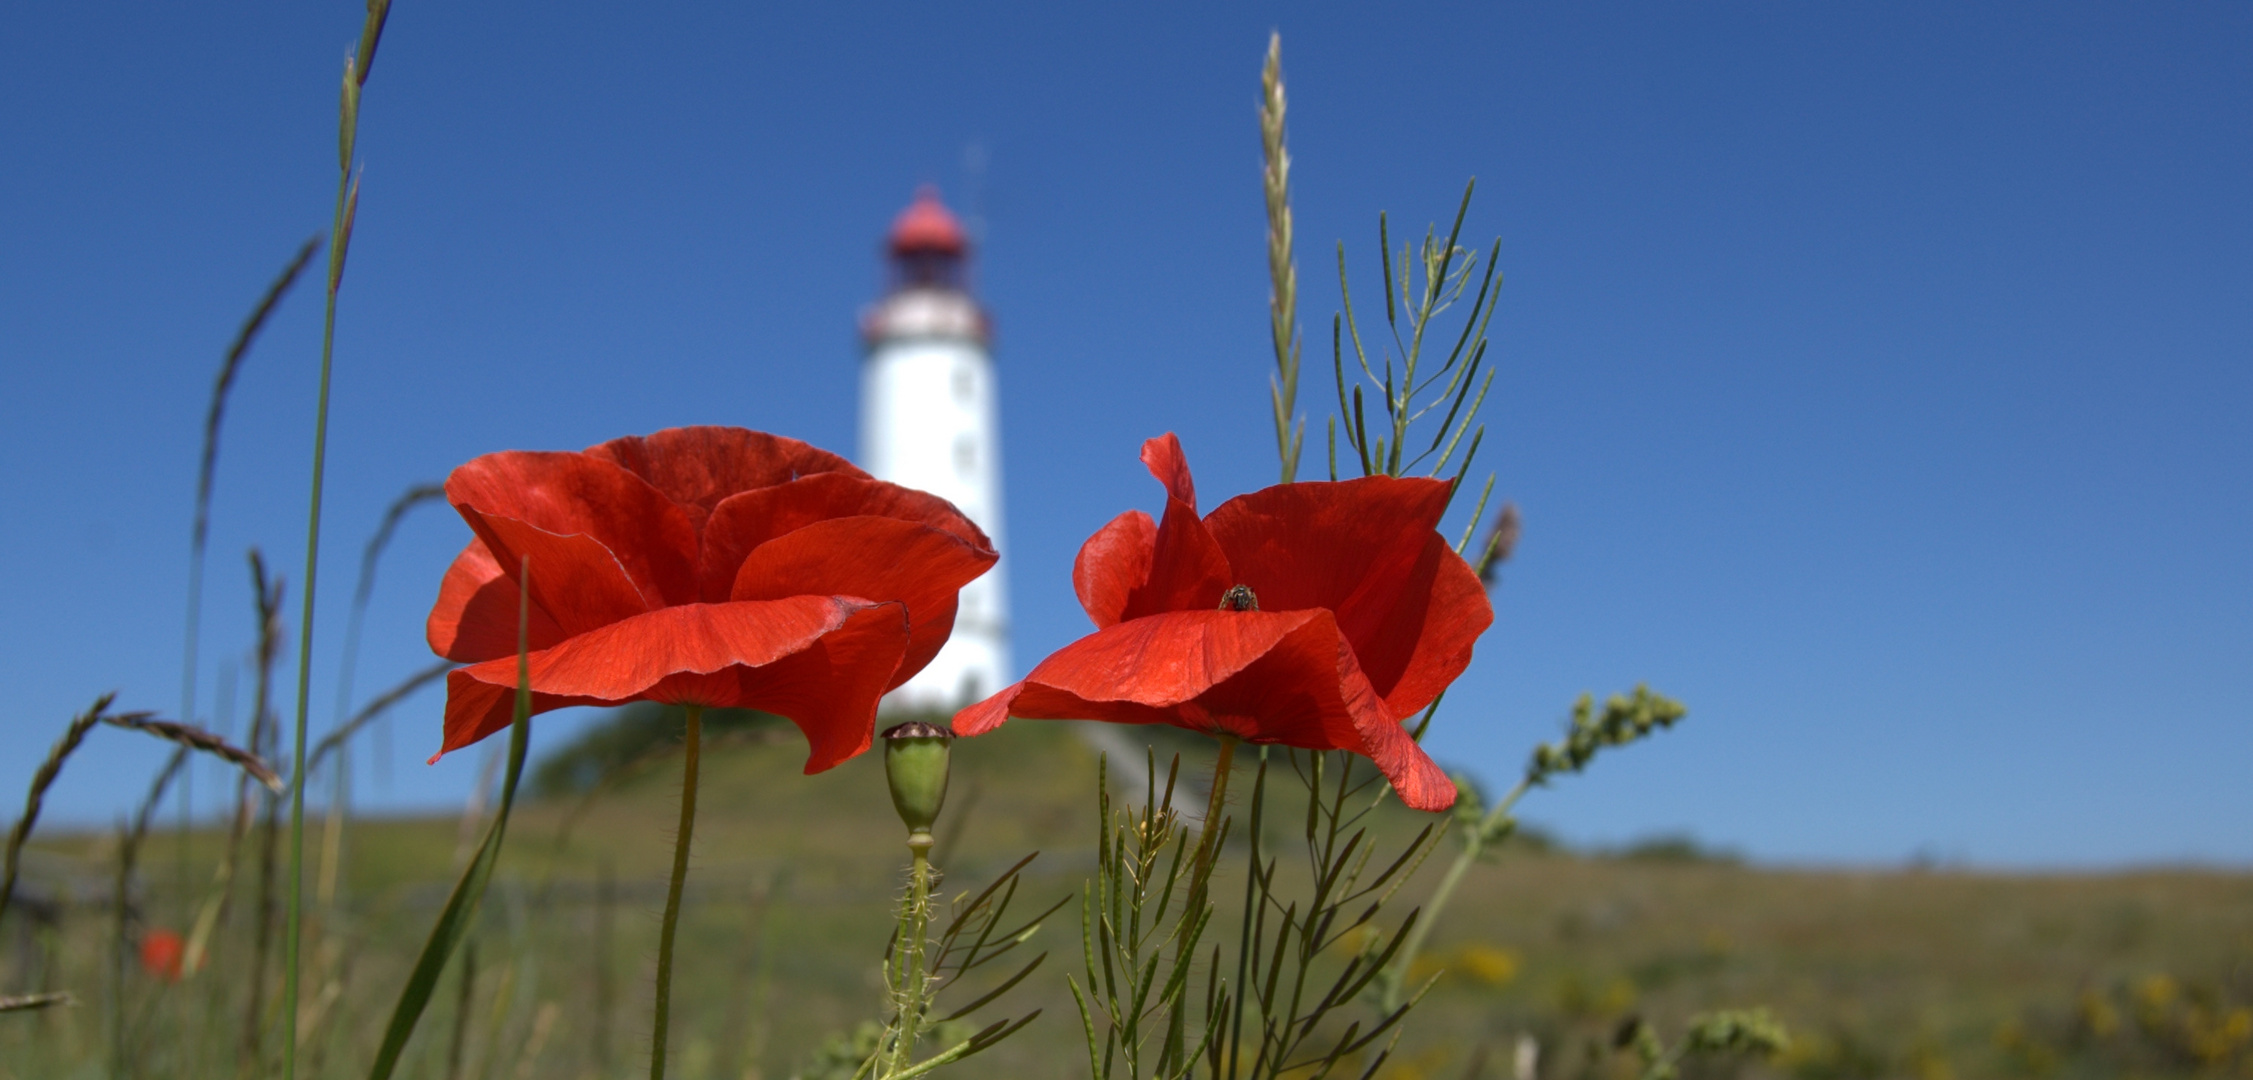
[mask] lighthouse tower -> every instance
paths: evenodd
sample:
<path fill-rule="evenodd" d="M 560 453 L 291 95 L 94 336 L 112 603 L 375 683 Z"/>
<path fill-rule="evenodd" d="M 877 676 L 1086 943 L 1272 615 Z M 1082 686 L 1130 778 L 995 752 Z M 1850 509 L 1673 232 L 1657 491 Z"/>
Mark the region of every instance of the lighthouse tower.
<path fill-rule="evenodd" d="M 885 246 L 890 268 L 888 294 L 864 312 L 861 326 L 867 352 L 863 370 L 859 464 L 877 478 L 935 494 L 952 502 L 1002 548 L 1003 531 L 997 411 L 988 319 L 969 291 L 967 239 L 961 225 L 927 186 L 895 221 Z M 933 661 L 886 700 L 887 708 L 952 710 L 1009 685 L 1010 663 L 1004 561 L 961 590 L 953 635 Z"/>

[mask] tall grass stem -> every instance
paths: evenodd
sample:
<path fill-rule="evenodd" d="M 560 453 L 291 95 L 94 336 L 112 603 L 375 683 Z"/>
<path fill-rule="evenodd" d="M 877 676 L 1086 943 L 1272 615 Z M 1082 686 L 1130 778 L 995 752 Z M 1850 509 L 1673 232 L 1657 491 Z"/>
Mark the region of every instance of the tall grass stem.
<path fill-rule="evenodd" d="M 297 1011 L 300 989 L 300 951 L 303 899 L 304 803 L 313 629 L 325 470 L 326 440 L 331 392 L 337 300 L 356 211 L 358 185 L 352 171 L 361 96 L 388 14 L 389 0 L 368 0 L 367 13 L 355 53 L 345 61 L 341 90 L 339 139 L 340 171 L 336 205 L 332 222 L 312 458 L 293 747 L 289 853 L 289 882 L 284 953 L 283 1024 L 283 1079 L 292 1080 L 296 1077 Z"/>

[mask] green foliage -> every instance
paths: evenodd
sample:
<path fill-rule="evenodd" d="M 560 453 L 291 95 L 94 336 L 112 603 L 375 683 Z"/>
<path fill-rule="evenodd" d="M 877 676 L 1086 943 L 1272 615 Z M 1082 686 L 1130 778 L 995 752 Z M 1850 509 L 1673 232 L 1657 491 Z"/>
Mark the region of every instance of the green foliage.
<path fill-rule="evenodd" d="M 1429 474 L 1439 476 L 1462 451 L 1452 479 L 1459 488 L 1484 435 L 1476 419 L 1495 374 L 1491 367 L 1479 377 L 1487 346 L 1486 329 L 1497 305 L 1499 237 L 1487 251 L 1483 273 L 1479 273 L 1479 251 L 1457 246 L 1476 183 L 1468 182 L 1449 232 L 1443 240 L 1431 225 L 1419 244 L 1392 249 L 1387 215 L 1379 214 L 1379 242 L 1385 301 L 1386 338 L 1373 338 L 1375 349 L 1365 344 L 1353 306 L 1343 241 L 1338 246 L 1338 262 L 1343 310 L 1333 321 L 1333 367 L 1341 426 L 1364 474 L 1404 475 L 1434 458 Z M 1481 282 L 1453 342 L 1433 370 L 1425 348 L 1448 337 L 1438 325 L 1443 314 L 1463 299 L 1475 274 Z M 1412 425 L 1442 407 L 1446 409 L 1429 442 L 1409 456 Z M 1376 434 L 1371 435 L 1364 390 L 1375 390 L 1381 414 Z M 1344 351 L 1349 341 L 1360 373 L 1348 395 Z M 1330 473 L 1337 475 L 1334 431 L 1330 448 Z"/>
<path fill-rule="evenodd" d="M 1686 715 L 1688 709 L 1676 700 L 1650 692 L 1647 687 L 1638 684 L 1631 696 L 1613 695 L 1607 699 L 1601 713 L 1594 712 L 1592 695 L 1584 694 L 1574 705 L 1567 733 L 1562 740 L 1537 746 L 1525 770 L 1526 784 L 1539 787 L 1558 774 L 1580 772 L 1603 748 L 1627 746 L 1659 730 L 1667 729 Z"/>
<path fill-rule="evenodd" d="M 1024 856 L 975 896 L 964 894 L 951 905 L 952 912 L 936 935 L 929 932 L 934 913 L 928 890 L 936 873 L 924 865 L 919 851 L 915 887 L 902 899 L 901 916 L 885 952 L 884 973 L 891 1013 L 869 1045 L 852 1077 L 873 1080 L 909 1080 L 987 1051 L 1029 1025 L 1043 1010 L 973 1028 L 965 1019 L 1010 992 L 1043 964 L 1047 954 L 1039 954 L 972 1000 L 943 1016 L 933 1016 L 940 998 L 963 982 L 966 976 L 1026 945 L 1038 932 L 1043 922 L 1070 901 L 1066 898 L 1021 923 L 1010 925 L 1008 914 L 1026 868 L 1036 856 Z M 937 1042 L 941 1050 L 919 1062 L 913 1056 L 921 1040 Z"/>
<path fill-rule="evenodd" d="M 1213 914 L 1211 905 L 1189 885 L 1189 836 L 1172 807 L 1181 759 L 1174 756 L 1162 789 L 1157 785 L 1154 753 L 1148 765 L 1143 805 L 1113 817 L 1106 760 L 1098 765 L 1098 872 L 1082 893 L 1082 947 L 1086 984 L 1066 976 L 1085 1034 L 1091 1080 L 1186 1077 L 1219 1032 L 1218 995 L 1209 984 L 1204 1022 L 1191 1032 L 1186 1014 L 1191 975 L 1199 944 Z"/>
<path fill-rule="evenodd" d="M 1402 1021 L 1431 987 L 1431 981 L 1404 995 L 1395 961 L 1422 930 L 1415 909 L 1392 923 L 1384 909 L 1437 845 L 1442 828 L 1428 823 L 1384 862 L 1374 861 L 1380 838 L 1369 825 L 1387 790 L 1380 776 L 1349 752 L 1311 753 L 1292 750 L 1286 759 L 1305 788 L 1307 802 L 1302 836 L 1309 879 L 1300 889 L 1281 885 L 1275 859 L 1265 856 L 1262 843 L 1268 757 L 1262 756 L 1252 798 L 1251 870 L 1246 890 L 1247 919 L 1239 943 L 1239 986 L 1224 1054 L 1216 1047 L 1211 1069 L 1214 1077 L 1278 1078 L 1303 1074 L 1320 1080 L 1377 1048 L 1360 1077 L 1374 1077 L 1400 1038 Z M 1342 1012 L 1358 1000 L 1371 1005 L 1368 1016 L 1346 1021 Z"/>
<path fill-rule="evenodd" d="M 1791 1039 L 1783 1026 L 1763 1008 L 1711 1012 L 1692 1017 L 1680 1039 L 1670 1047 L 1651 1024 L 1635 1016 L 1622 1023 L 1614 1039 L 1615 1048 L 1632 1052 L 1641 1063 L 1640 1080 L 1678 1080 L 1685 1060 L 1692 1057 L 1738 1056 L 1768 1058 L 1788 1048 Z"/>

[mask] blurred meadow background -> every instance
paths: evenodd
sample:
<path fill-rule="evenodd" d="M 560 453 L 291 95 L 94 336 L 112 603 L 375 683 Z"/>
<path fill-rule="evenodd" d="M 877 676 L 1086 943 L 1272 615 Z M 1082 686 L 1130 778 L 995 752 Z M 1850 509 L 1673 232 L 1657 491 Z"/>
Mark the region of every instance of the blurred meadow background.
<path fill-rule="evenodd" d="M 359 127 L 365 178 L 340 310 L 312 697 L 316 738 L 339 710 L 340 652 L 361 550 L 398 494 L 494 449 L 567 448 L 689 422 L 744 425 L 851 451 L 858 394 L 857 312 L 881 290 L 880 238 L 918 184 L 935 184 L 971 227 L 977 292 L 995 318 L 1014 644 L 1020 670 L 1085 629 L 1068 577 L 1078 542 L 1121 509 L 1159 501 L 1134 453 L 1145 436 L 1179 431 L 1208 503 L 1272 481 L 1256 72 L 1270 30 L 1285 40 L 1312 477 L 1319 469 L 1338 247 L 1373 297 L 1378 211 L 1404 236 L 1452 215 L 1465 178 L 1479 178 L 1464 236 L 1502 251 L 1483 470 L 1524 514 L 1524 536 L 1493 594 L 1498 619 L 1427 741 L 1442 763 L 1503 789 L 1577 696 L 1648 683 L 1690 705 L 1686 723 L 1527 800 L 1531 832 L 1478 872 L 1434 935 L 1430 962 L 1447 972 L 1394 1076 L 1508 1075 L 1518 1036 L 1538 1038 L 1559 1077 L 1627 1018 L 1766 1003 L 1802 1037 L 1769 1070 L 1795 1076 L 2192 1075 L 2253 1071 L 2253 706 L 2253 424 L 2253 10 L 2239 5 L 1732 6 L 1588 5 L 1044 7 L 404 4 L 393 13 Z M 190 519 L 205 406 L 224 348 L 277 269 L 330 219 L 338 66 L 358 31 L 357 3 L 0 7 L 0 560 L 0 651 L 11 679 L 0 793 L 22 791 L 70 716 L 110 689 L 123 707 L 177 712 Z M 709 765 L 676 1036 L 679 1076 L 806 1076 L 864 1014 L 897 859 L 872 761 L 798 781 L 799 745 L 749 728 Z M 523 811 L 477 940 L 414 1045 L 417 1076 L 624 1076 L 641 1046 L 672 781 L 662 768 L 599 789 L 557 772 Z M 121 1029 L 152 1076 L 234 1059 L 248 987 L 206 976 L 195 998 L 135 969 L 108 998 L 116 837 L 169 748 L 104 728 L 52 789 L 26 871 L 56 914 L 0 925 L 0 994 L 72 988 L 84 1005 L 0 1020 L 0 1076 L 102 1075 Z M 479 751 L 432 763 L 441 693 L 425 689 L 352 744 L 348 853 L 308 932 L 308 1022 L 339 1032 L 314 1074 L 353 1075 L 484 809 Z M 241 735 L 252 707 L 257 622 L 241 556 L 263 547 L 295 613 L 320 323 L 319 258 L 244 361 L 219 449 L 194 720 Z M 958 747 L 959 883 L 980 880 L 1037 846 L 1033 892 L 1070 894 L 1093 845 L 1092 753 L 1065 728 L 1021 724 Z M 372 591 L 348 710 L 430 663 L 421 620 L 467 530 L 439 503 L 401 519 Z M 135 917 L 178 928 L 196 910 L 235 795 L 233 776 L 198 758 L 141 851 Z M 1051 1011 L 987 1065 L 1004 1075 L 1075 1075 L 1075 1021 L 1055 979 L 1021 992 Z M 534 761 L 617 726 L 592 712 L 539 718 Z M 243 901 L 223 932 L 240 947 L 257 915 Z M 1077 947 L 1061 915 L 1042 948 Z"/>

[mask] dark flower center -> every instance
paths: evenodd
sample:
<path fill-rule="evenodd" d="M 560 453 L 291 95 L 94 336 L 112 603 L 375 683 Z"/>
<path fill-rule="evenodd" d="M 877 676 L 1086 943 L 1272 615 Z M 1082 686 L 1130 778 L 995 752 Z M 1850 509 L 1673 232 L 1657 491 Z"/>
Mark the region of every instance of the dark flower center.
<path fill-rule="evenodd" d="M 1228 611 L 1258 611 L 1259 607 L 1256 595 L 1248 586 L 1237 584 L 1228 589 L 1220 600 L 1219 610 Z"/>
<path fill-rule="evenodd" d="M 954 737 L 954 733 L 949 726 L 919 721 L 911 721 L 894 726 L 882 732 L 880 736 L 888 740 L 941 737 L 950 739 Z"/>

